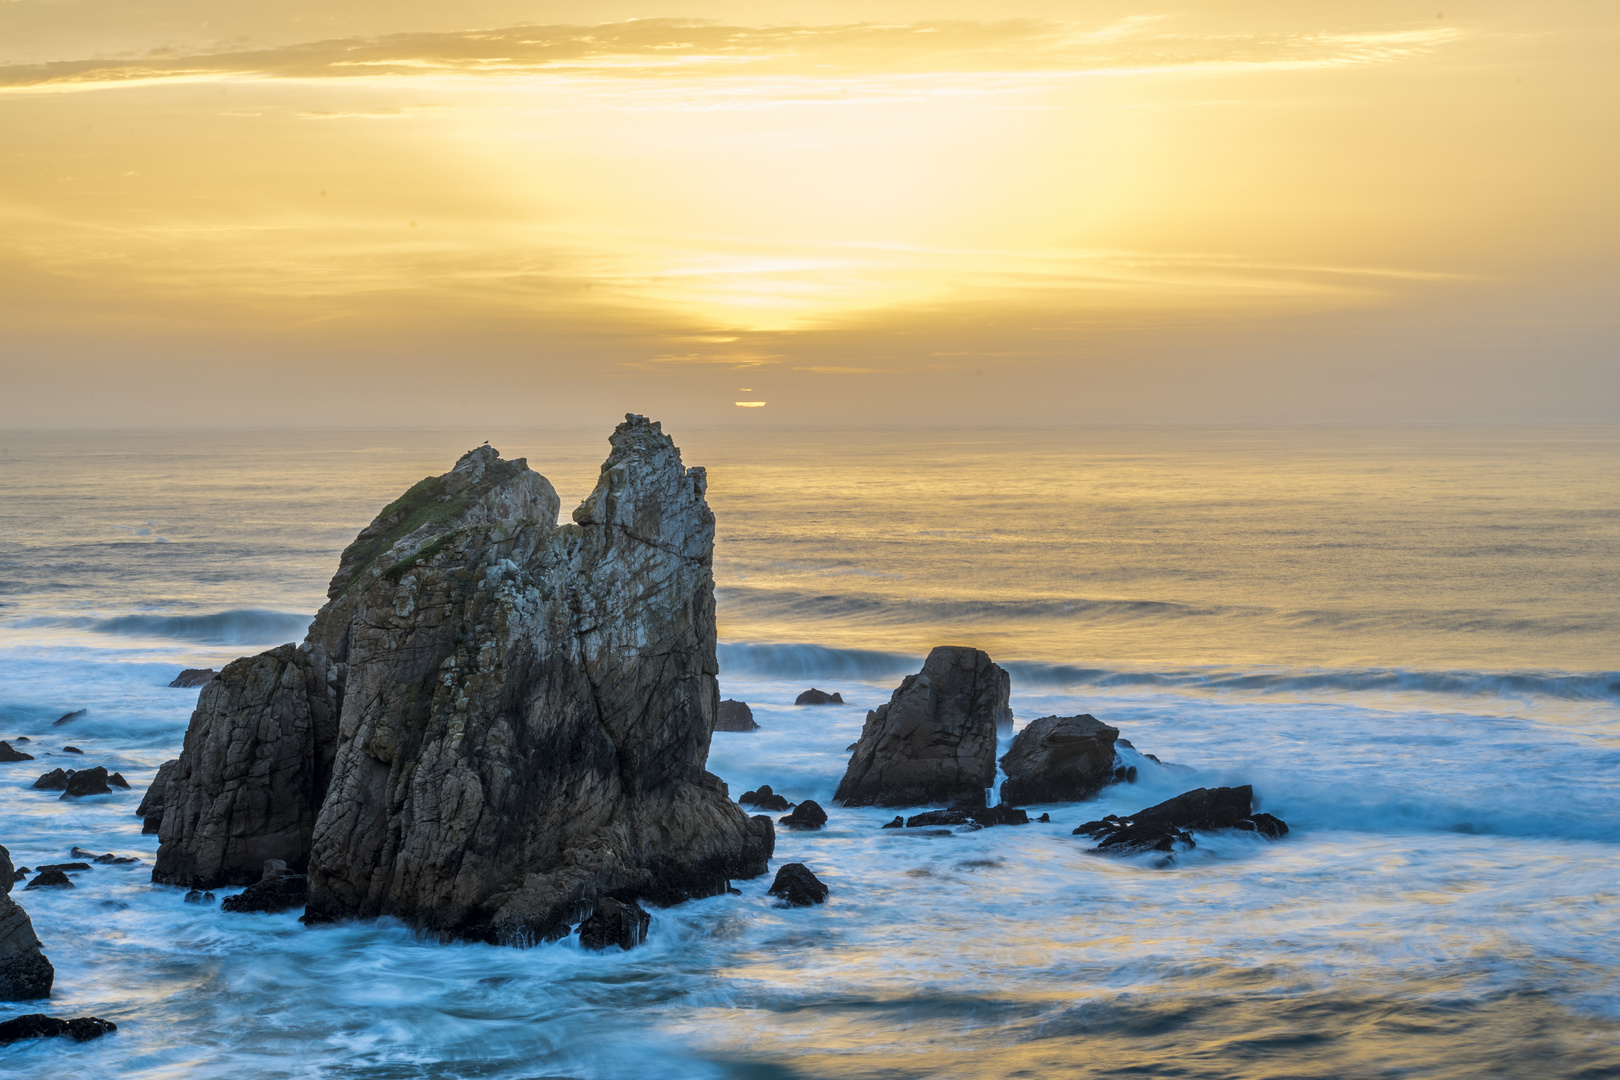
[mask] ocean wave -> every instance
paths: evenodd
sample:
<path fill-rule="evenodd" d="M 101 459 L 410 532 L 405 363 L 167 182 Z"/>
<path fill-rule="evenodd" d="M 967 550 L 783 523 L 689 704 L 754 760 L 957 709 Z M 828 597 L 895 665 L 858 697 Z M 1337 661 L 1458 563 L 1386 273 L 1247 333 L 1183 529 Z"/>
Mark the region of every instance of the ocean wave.
<path fill-rule="evenodd" d="M 301 640 L 307 632 L 313 616 L 258 609 L 236 609 L 213 613 L 189 615 L 129 615 L 106 618 L 34 618 L 11 623 L 16 628 L 78 630 L 124 637 L 174 639 L 206 644 L 239 645 L 272 645 Z"/>
<path fill-rule="evenodd" d="M 867 650 L 833 648 L 810 644 L 776 644 L 720 643 L 717 650 L 721 673 L 728 676 L 787 679 L 842 679 L 862 681 L 895 677 L 915 671 L 921 666 L 922 658 L 904 654 Z"/>

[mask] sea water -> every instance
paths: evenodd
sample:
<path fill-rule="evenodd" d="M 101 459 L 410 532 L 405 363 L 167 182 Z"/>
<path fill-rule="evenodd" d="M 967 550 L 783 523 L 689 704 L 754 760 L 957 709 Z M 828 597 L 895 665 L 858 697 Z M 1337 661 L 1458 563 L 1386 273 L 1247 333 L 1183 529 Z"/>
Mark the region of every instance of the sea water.
<path fill-rule="evenodd" d="M 716 517 L 722 695 L 748 700 L 762 730 L 714 735 L 709 766 L 737 792 L 762 783 L 830 807 L 822 832 L 779 831 L 776 862 L 805 861 L 833 890 L 826 906 L 783 910 L 765 894 L 769 878 L 735 883 L 740 892 L 655 911 L 648 943 L 630 952 L 585 953 L 569 940 L 528 950 L 426 941 L 392 920 L 303 928 L 296 915 L 229 915 L 148 880 L 156 843 L 132 813 L 159 763 L 177 754 L 197 692 L 166 687 L 181 666 L 211 666 L 301 636 L 343 547 L 385 502 L 484 439 L 546 473 L 571 508 L 594 484 L 606 433 L 555 427 L 521 432 L 0 433 L 0 733 L 37 760 L 0 766 L 0 839 L 20 865 L 67 861 L 73 845 L 141 859 L 75 874 L 76 889 L 18 891 L 58 971 L 50 1013 L 114 1019 L 117 1035 L 80 1046 L 53 1039 L 0 1049 L 0 1071 L 155 1077 L 1541 1077 L 1620 1076 L 1620 434 L 1613 429 L 824 431 L 674 431 L 689 464 L 707 465 Z M 1088 804 L 1029 807 L 1053 821 L 991 830 L 880 830 L 892 812 L 829 805 L 863 719 L 934 644 L 978 644 L 1010 670 L 1017 720 L 1090 711 L 1161 762 Z M 1217 832 L 1175 857 L 1098 858 L 1072 826 L 1204 785 L 1244 783 L 1293 830 L 1281 842 Z M 73 802 L 29 787 L 40 772 L 87 763 L 122 771 L 133 790 Z M 793 707 L 809 684 L 844 694 L 846 707 Z M 0 1019 L 43 1007 L 6 1002 Z"/>

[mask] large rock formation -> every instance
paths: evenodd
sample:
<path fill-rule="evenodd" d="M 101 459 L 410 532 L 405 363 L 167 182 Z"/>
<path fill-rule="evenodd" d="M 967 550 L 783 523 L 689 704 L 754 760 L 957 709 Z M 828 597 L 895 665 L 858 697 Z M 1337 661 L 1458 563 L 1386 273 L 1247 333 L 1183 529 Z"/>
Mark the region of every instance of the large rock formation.
<path fill-rule="evenodd" d="M 980 650 L 965 647 L 941 646 L 932 650 L 919 674 L 907 676 L 888 702 L 869 713 L 834 801 L 847 805 L 909 806 L 937 803 L 983 807 L 985 791 L 994 781 L 997 729 L 1011 724 L 1009 675 Z"/>
<path fill-rule="evenodd" d="M 660 426 L 634 415 L 616 429 L 596 487 L 567 525 L 557 526 L 558 497 L 544 477 L 484 446 L 464 456 L 451 473 L 422 481 L 389 507 L 348 547 L 305 643 L 232 664 L 203 690 L 181 758 L 165 790 L 157 880 L 202 887 L 256 880 L 267 858 L 309 873 L 309 921 L 388 914 L 441 933 L 516 943 L 555 937 L 606 897 L 664 903 L 725 890 L 728 880 L 763 873 L 775 839 L 768 818 L 748 818 L 704 768 L 718 705 L 712 566 L 714 530 L 703 469 L 687 469 Z"/>
<path fill-rule="evenodd" d="M 8 850 L 0 846 L 0 1002 L 49 997 L 54 980 L 54 968 L 43 953 L 41 944 L 24 909 L 10 896 L 16 875 Z"/>
<path fill-rule="evenodd" d="M 1000 760 L 1007 777 L 1001 788 L 1001 799 L 1010 804 L 1075 801 L 1089 798 L 1114 778 L 1116 729 L 1087 714 L 1066 717 L 1046 716 L 1029 723 L 1014 739 L 1008 753 Z"/>

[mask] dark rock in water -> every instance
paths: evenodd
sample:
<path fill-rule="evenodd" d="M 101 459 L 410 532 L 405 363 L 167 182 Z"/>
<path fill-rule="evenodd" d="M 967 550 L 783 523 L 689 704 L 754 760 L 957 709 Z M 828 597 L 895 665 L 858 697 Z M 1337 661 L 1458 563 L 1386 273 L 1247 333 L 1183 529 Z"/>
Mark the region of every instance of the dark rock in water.
<path fill-rule="evenodd" d="M 209 667 L 204 669 L 183 669 L 176 678 L 167 685 L 171 688 L 193 688 L 203 686 L 214 678 L 218 673 Z"/>
<path fill-rule="evenodd" d="M 87 1041 L 117 1030 L 117 1025 L 113 1022 L 93 1017 L 82 1017 L 65 1020 L 42 1014 L 27 1014 L 0 1023 L 0 1046 L 26 1039 L 65 1036 L 79 1042 Z"/>
<path fill-rule="evenodd" d="M 35 760 L 32 755 L 16 750 L 6 741 L 0 741 L 0 763 Z"/>
<path fill-rule="evenodd" d="M 305 875 L 289 872 L 283 860 L 267 860 L 261 881 L 249 886 L 242 893 L 226 898 L 221 904 L 222 910 L 239 913 L 276 913 L 290 908 L 302 906 L 307 902 L 308 880 Z"/>
<path fill-rule="evenodd" d="M 23 736 L 19 736 L 12 740 L 13 741 L 19 743 L 27 743 L 32 741 L 29 737 Z"/>
<path fill-rule="evenodd" d="M 747 703 L 731 699 L 726 699 L 719 702 L 715 727 L 715 731 L 742 732 L 751 732 L 759 729 L 759 725 L 755 722 L 750 708 Z"/>
<path fill-rule="evenodd" d="M 1113 770 L 1112 779 L 1114 783 L 1135 783 L 1138 777 L 1138 768 L 1134 766 L 1126 766 L 1120 765 Z"/>
<path fill-rule="evenodd" d="M 906 677 L 889 702 L 868 713 L 863 731 L 834 799 L 844 805 L 910 806 L 942 803 L 983 806 L 984 791 L 994 782 L 997 728 L 1011 724 L 1009 675 L 980 650 L 963 647 L 937 647 L 929 655 L 920 673 Z"/>
<path fill-rule="evenodd" d="M 48 872 L 52 871 L 73 872 L 86 871 L 91 869 L 90 864 L 83 862 L 69 862 L 67 863 L 43 865 L 35 869 L 39 872 Z"/>
<path fill-rule="evenodd" d="M 108 786 L 124 790 L 129 790 L 130 786 L 126 779 L 119 773 L 113 772 L 107 777 Z"/>
<path fill-rule="evenodd" d="M 1127 854 L 1150 850 L 1173 851 L 1175 842 L 1195 846 L 1191 830 L 1242 829 L 1275 838 L 1288 832 L 1287 826 L 1270 814 L 1254 814 L 1252 786 L 1244 786 L 1209 789 L 1201 788 L 1187 792 L 1126 817 L 1110 815 L 1100 820 L 1085 823 L 1073 830 L 1075 835 L 1087 835 L 1099 840 L 1093 851 L 1114 854 Z"/>
<path fill-rule="evenodd" d="M 953 826 L 967 825 L 971 820 L 969 813 L 961 809 L 940 809 L 917 814 L 906 819 L 905 824 L 907 828 Z"/>
<path fill-rule="evenodd" d="M 779 823 L 795 828 L 819 829 L 828 821 L 827 814 L 819 804 L 812 800 L 807 799 L 797 804 L 793 812 L 779 819 Z"/>
<path fill-rule="evenodd" d="M 1049 813 L 1042 813 L 1037 820 L 1040 823 L 1050 823 L 1051 819 Z"/>
<path fill-rule="evenodd" d="M 1002 803 L 998 806 L 972 811 L 972 820 L 982 827 L 991 827 L 1001 825 L 1019 825 L 1028 824 L 1030 820 L 1025 810 Z"/>
<path fill-rule="evenodd" d="M 136 811 L 136 816 L 143 818 L 142 834 L 154 834 L 160 831 L 164 810 L 164 799 L 169 779 L 178 763 L 178 759 L 172 759 L 162 764 L 144 795 Z"/>
<path fill-rule="evenodd" d="M 780 867 L 768 893 L 780 897 L 786 906 L 809 906 L 825 902 L 830 890 L 803 863 L 789 863 Z"/>
<path fill-rule="evenodd" d="M 112 853 L 100 854 L 75 846 L 70 852 L 75 858 L 88 859 L 92 862 L 105 865 L 126 865 L 141 862 L 137 857 L 118 856 Z M 81 864 L 77 864 L 80 868 L 88 869 L 88 867 Z"/>
<path fill-rule="evenodd" d="M 1087 714 L 1073 716 L 1046 716 L 1033 721 L 1018 733 L 1000 764 L 1008 776 L 1001 789 L 1002 800 L 1017 804 L 1087 800 L 1114 780 L 1115 744 L 1119 731 Z"/>
<path fill-rule="evenodd" d="M 747 791 L 738 800 L 741 805 L 751 806 L 770 811 L 784 811 L 789 809 L 794 805 L 772 790 L 771 785 L 763 785 L 756 791 Z"/>
<path fill-rule="evenodd" d="M 905 823 L 903 817 L 897 815 L 895 818 L 881 826 L 882 829 L 896 829 L 903 828 Z"/>
<path fill-rule="evenodd" d="M 604 897 L 598 903 L 592 914 L 581 923 L 578 930 L 582 947 L 600 950 L 616 945 L 623 950 L 629 950 L 645 940 L 651 921 L 649 913 L 633 902 L 623 902 L 611 897 Z"/>
<path fill-rule="evenodd" d="M 798 695 L 795 700 L 794 705 L 841 705 L 845 704 L 839 692 L 828 693 L 812 687 Z"/>
<path fill-rule="evenodd" d="M 17 881 L 24 880 L 31 871 L 27 866 L 22 866 L 16 868 L 11 877 L 13 883 Z"/>
<path fill-rule="evenodd" d="M 65 724 L 74 721 L 83 717 L 87 714 L 87 709 L 79 709 L 65 714 L 53 722 L 53 726 Z"/>
<path fill-rule="evenodd" d="M 64 871 L 52 868 L 44 870 L 25 886 L 25 891 L 37 888 L 75 888 L 74 884 Z"/>
<path fill-rule="evenodd" d="M 109 775 L 105 767 L 98 766 L 87 769 L 69 772 L 64 792 L 61 798 L 74 798 L 102 794 L 110 794 Z M 127 783 L 122 785 L 127 788 Z"/>
<path fill-rule="evenodd" d="M 62 748 L 63 752 L 81 755 L 83 754 L 83 749 L 69 745 Z"/>
<path fill-rule="evenodd" d="M 677 448 L 657 424 L 633 415 L 615 430 L 596 488 L 561 527 L 555 490 L 523 461 L 505 461 L 487 445 L 469 452 L 446 474 L 425 479 L 389 506 L 347 548 L 305 642 L 234 662 L 202 688 L 181 756 L 165 788 L 155 880 L 201 888 L 252 880 L 265 857 L 308 872 L 307 922 L 388 915 L 433 933 L 516 944 L 552 939 L 605 898 L 666 903 L 723 892 L 729 880 L 763 874 L 775 841 L 770 821 L 749 817 L 705 768 L 719 704 L 713 594 L 714 519 L 706 504 L 706 473 L 683 466 Z"/>
<path fill-rule="evenodd" d="M 66 789 L 71 772 L 58 768 L 40 776 L 32 786 L 33 789 L 62 791 Z"/>
<path fill-rule="evenodd" d="M 49 997 L 54 979 L 54 968 L 45 956 L 27 913 L 10 895 L 15 882 L 21 880 L 6 848 L 0 846 L 0 1001 L 14 1001 Z"/>
<path fill-rule="evenodd" d="M 194 904 L 211 904 L 215 902 L 215 895 L 213 892 L 193 889 L 187 892 L 184 898 L 184 902 Z"/>

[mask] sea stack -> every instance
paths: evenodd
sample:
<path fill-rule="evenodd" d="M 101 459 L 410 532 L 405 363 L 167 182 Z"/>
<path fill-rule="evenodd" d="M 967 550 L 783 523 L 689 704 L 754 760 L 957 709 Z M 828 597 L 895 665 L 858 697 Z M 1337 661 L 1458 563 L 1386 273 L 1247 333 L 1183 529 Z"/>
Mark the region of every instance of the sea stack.
<path fill-rule="evenodd" d="M 775 840 L 769 818 L 746 816 L 705 767 L 719 705 L 712 572 L 714 528 L 703 469 L 687 469 L 659 424 L 632 414 L 615 431 L 597 485 L 567 525 L 557 525 L 558 497 L 544 477 L 486 446 L 467 453 L 448 474 L 424 480 L 391 505 L 348 547 L 306 641 L 230 665 L 204 689 L 179 761 L 164 790 L 158 880 L 201 888 L 258 880 L 267 858 L 308 874 L 308 921 L 388 915 L 445 935 L 521 944 L 559 936 L 606 899 L 666 903 L 725 890 L 729 880 L 763 874 Z"/>
<path fill-rule="evenodd" d="M 983 807 L 986 789 L 994 782 L 997 730 L 1011 725 L 1010 677 L 981 650 L 956 645 L 933 648 L 918 674 L 907 676 L 888 702 L 869 713 L 834 801 L 844 805 L 912 806 L 944 803 L 955 806 Z"/>
<path fill-rule="evenodd" d="M 15 1001 L 49 997 L 54 980 L 54 967 L 45 955 L 27 912 L 11 897 L 16 871 L 7 849 L 0 846 L 0 1001 Z"/>

